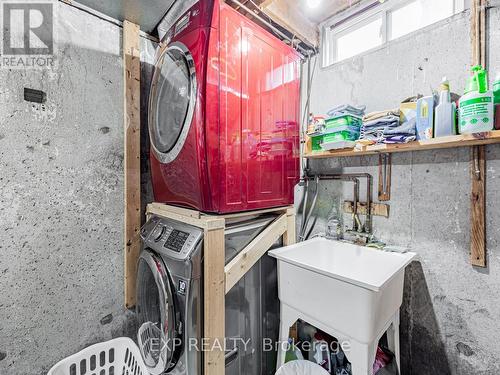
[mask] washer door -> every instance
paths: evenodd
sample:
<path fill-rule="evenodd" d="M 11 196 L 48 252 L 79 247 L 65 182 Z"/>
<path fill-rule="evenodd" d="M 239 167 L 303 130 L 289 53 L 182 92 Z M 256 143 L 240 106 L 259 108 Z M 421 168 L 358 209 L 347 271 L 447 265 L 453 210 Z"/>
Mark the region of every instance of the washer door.
<path fill-rule="evenodd" d="M 196 95 L 197 87 L 194 61 L 186 46 L 178 42 L 160 48 L 152 82 L 149 103 L 149 128 L 152 150 L 159 161 L 163 163 L 170 163 L 178 156 L 185 142 L 192 122 L 196 101 Z"/>
<path fill-rule="evenodd" d="M 159 375 L 170 369 L 174 365 L 173 360 L 175 351 L 180 344 L 177 339 L 175 307 L 169 274 L 162 260 L 150 250 L 144 250 L 139 258 L 137 278 L 137 302 L 136 309 L 139 325 L 138 340 L 140 351 L 151 375 Z"/>

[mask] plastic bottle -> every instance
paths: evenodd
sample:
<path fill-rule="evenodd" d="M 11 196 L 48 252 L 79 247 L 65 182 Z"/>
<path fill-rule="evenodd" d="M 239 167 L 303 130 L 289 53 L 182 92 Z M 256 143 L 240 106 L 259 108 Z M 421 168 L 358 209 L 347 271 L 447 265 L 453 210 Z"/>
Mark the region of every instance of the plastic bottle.
<path fill-rule="evenodd" d="M 288 349 L 285 355 L 285 363 L 288 362 L 296 360 L 304 360 L 303 354 L 302 353 L 299 348 L 298 348 L 294 345 L 294 341 L 290 338 L 288 341 Z"/>
<path fill-rule="evenodd" d="M 493 91 L 488 90 L 488 78 L 487 71 L 480 65 L 472 67 L 473 76 L 468 79 L 465 93 L 459 101 L 459 125 L 460 133 L 474 133 L 490 131 L 494 129 L 494 114 Z"/>
<path fill-rule="evenodd" d="M 449 82 L 446 77 L 443 77 L 440 87 L 439 103 L 436 107 L 435 111 L 434 132 L 434 137 L 449 136 L 455 134 L 455 119 L 456 107 L 455 103 L 452 103 L 451 100 L 450 87 Z"/>
<path fill-rule="evenodd" d="M 500 72 L 498 72 L 495 81 L 493 85 L 494 100 L 495 108 L 495 123 L 494 127 L 496 130 L 500 130 Z"/>
<path fill-rule="evenodd" d="M 322 367 L 329 372 L 331 371 L 331 360 L 329 346 L 326 340 L 325 341 L 320 333 L 316 333 L 312 341 L 312 349 L 309 353 L 309 360 L 316 363 Z"/>
<path fill-rule="evenodd" d="M 343 226 L 342 219 L 342 215 L 339 211 L 338 206 L 334 205 L 331 210 L 327 219 L 326 238 L 330 239 L 339 240 L 343 239 L 343 232 L 342 228 Z"/>
<path fill-rule="evenodd" d="M 434 118 L 434 96 L 421 97 L 423 98 L 418 99 L 417 104 L 417 117 L 416 121 L 417 137 L 418 140 L 425 140 L 433 138 Z"/>

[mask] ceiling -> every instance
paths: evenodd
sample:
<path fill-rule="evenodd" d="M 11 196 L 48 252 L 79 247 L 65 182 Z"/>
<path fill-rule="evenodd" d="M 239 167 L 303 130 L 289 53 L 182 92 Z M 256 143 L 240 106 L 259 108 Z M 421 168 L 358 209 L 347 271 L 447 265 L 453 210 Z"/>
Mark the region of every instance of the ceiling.
<path fill-rule="evenodd" d="M 286 0 L 290 3 L 295 3 L 299 7 L 302 14 L 306 17 L 312 22 L 317 24 L 322 22 L 334 15 L 347 9 L 359 3 L 361 0 L 320 0 L 319 4 L 316 9 L 311 9 L 307 4 L 307 0 Z"/>
<path fill-rule="evenodd" d="M 78 3 L 98 11 L 108 16 L 121 21 L 126 19 L 139 25 L 142 30 L 149 33 L 153 31 L 170 7 L 176 0 L 77 0 Z"/>
<path fill-rule="evenodd" d="M 250 8 L 258 6 L 275 21 L 286 29 L 315 45 L 318 41 L 318 32 L 317 25 L 335 14 L 359 3 L 361 0 L 319 0 L 317 8 L 311 9 L 308 4 L 309 0 L 238 0 Z M 176 1 L 187 1 L 185 0 L 77 0 L 78 3 L 98 11 L 108 16 L 121 21 L 126 19 L 139 25 L 143 31 L 156 35 L 155 28 L 167 12 Z M 232 3 L 236 9 L 240 7 Z M 253 14 L 247 14 L 251 19 Z"/>

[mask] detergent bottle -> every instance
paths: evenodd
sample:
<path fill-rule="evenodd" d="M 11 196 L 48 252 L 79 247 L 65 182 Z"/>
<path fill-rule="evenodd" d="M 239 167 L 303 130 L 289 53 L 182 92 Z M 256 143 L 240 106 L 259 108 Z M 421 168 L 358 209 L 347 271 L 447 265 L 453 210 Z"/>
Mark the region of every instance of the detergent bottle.
<path fill-rule="evenodd" d="M 472 68 L 473 75 L 468 79 L 464 96 L 459 100 L 459 129 L 460 133 L 474 133 L 490 131 L 494 129 L 494 105 L 493 92 L 488 89 L 488 76 L 487 71 L 479 65 Z"/>
<path fill-rule="evenodd" d="M 437 137 L 454 135 L 456 132 L 455 120 L 456 116 L 456 104 L 451 102 L 451 97 L 449 81 L 444 76 L 440 86 L 440 92 L 439 103 L 435 109 L 434 132 L 434 137 Z"/>

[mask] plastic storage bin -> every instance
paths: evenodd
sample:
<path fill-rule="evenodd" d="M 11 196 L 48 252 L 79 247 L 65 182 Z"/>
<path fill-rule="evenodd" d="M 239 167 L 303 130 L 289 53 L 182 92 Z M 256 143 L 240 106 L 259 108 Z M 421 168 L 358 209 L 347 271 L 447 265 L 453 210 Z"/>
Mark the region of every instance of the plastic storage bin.
<path fill-rule="evenodd" d="M 332 129 L 343 126 L 354 126 L 361 127 L 362 123 L 362 118 L 350 115 L 345 115 L 343 116 L 331 118 L 325 120 L 325 125 L 327 129 Z"/>
<path fill-rule="evenodd" d="M 75 354 L 60 361 L 50 369 L 47 375 L 145 375 L 149 375 L 147 368 L 143 361 L 137 345 L 129 338 L 119 338 L 93 345 Z"/>

